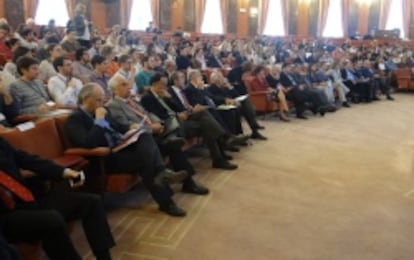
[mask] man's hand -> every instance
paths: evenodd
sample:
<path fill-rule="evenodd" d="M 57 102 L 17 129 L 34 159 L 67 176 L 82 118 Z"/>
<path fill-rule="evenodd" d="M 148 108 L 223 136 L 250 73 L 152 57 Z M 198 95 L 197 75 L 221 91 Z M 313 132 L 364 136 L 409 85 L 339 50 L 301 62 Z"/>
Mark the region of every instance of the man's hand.
<path fill-rule="evenodd" d="M 178 113 L 178 115 L 177 115 L 179 120 L 182 121 L 186 121 L 188 118 L 188 116 L 186 112 L 180 112 L 182 113 Z"/>
<path fill-rule="evenodd" d="M 155 133 L 162 133 L 164 130 L 164 126 L 159 123 L 155 123 L 151 124 L 152 131 Z"/>
<path fill-rule="evenodd" d="M 98 107 L 95 111 L 95 118 L 98 119 L 104 119 L 107 112 L 105 108 L 101 107 Z"/>
<path fill-rule="evenodd" d="M 209 107 L 198 104 L 196 104 L 193 108 L 193 110 L 195 113 L 203 111 L 207 109 Z"/>
<path fill-rule="evenodd" d="M 63 176 L 64 179 L 68 179 L 70 181 L 71 185 L 72 188 L 76 188 L 79 187 L 83 185 L 85 180 L 82 172 L 75 171 L 71 169 L 65 169 Z"/>
<path fill-rule="evenodd" d="M 42 114 L 45 113 L 49 112 L 51 110 L 51 106 L 49 106 L 45 103 L 44 103 L 38 106 L 38 112 Z"/>

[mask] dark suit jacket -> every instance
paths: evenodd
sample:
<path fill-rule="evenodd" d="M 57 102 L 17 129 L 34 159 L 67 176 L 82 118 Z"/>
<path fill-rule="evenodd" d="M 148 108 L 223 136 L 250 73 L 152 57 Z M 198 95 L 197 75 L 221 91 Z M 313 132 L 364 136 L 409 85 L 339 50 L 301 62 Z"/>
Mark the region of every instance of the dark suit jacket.
<path fill-rule="evenodd" d="M 85 32 L 86 28 L 86 26 L 89 26 L 89 29 L 91 33 L 91 29 L 90 25 L 85 24 L 85 21 L 83 16 L 77 15 L 73 18 L 73 25 L 78 37 L 82 37 Z"/>
<path fill-rule="evenodd" d="M 176 62 L 177 70 L 185 70 L 189 68 L 187 67 L 191 67 L 191 61 L 189 57 L 188 56 L 184 56 L 180 55 L 176 57 Z"/>
<path fill-rule="evenodd" d="M 31 190 L 35 195 L 39 195 L 44 193 L 44 190 L 40 190 L 39 186 L 35 186 L 31 183 L 30 179 L 58 180 L 62 179 L 64 168 L 48 161 L 14 148 L 4 139 L 0 136 L 0 170 L 8 174 L 25 186 Z M 27 179 L 23 178 L 20 173 L 20 169 L 29 170 L 35 173 L 36 177 L 31 178 Z M 1 206 L 0 208 L 0 214 L 1 212 Z M 0 202 L 1 205 L 1 199 Z"/>
<path fill-rule="evenodd" d="M 162 120 L 167 120 L 170 116 L 165 108 L 160 104 L 158 100 L 151 91 L 148 91 L 147 93 L 142 96 L 141 101 L 142 106 L 148 111 L 154 114 Z M 170 99 L 163 99 L 164 101 L 174 112 L 179 113 L 184 111 L 185 110 L 181 110 L 179 106 L 175 103 L 173 99 L 172 98 Z"/>
<path fill-rule="evenodd" d="M 198 105 L 196 104 L 203 105 L 208 105 L 204 96 L 208 94 L 204 92 L 204 91 L 197 88 L 190 83 L 183 91 L 187 98 L 190 104 L 193 106 Z"/>
<path fill-rule="evenodd" d="M 87 114 L 85 111 L 78 107 L 68 118 L 64 126 L 69 139 L 72 144 L 77 147 L 93 148 L 101 146 L 105 147 L 109 146 L 108 142 L 105 136 L 106 130 L 100 126 L 96 125 L 92 116 Z"/>
<path fill-rule="evenodd" d="M 218 57 L 216 57 L 213 55 L 209 55 L 207 58 L 207 66 L 211 68 L 220 68 L 222 67 L 219 62 L 218 59 Z"/>
<path fill-rule="evenodd" d="M 282 85 L 282 86 L 290 88 L 288 87 L 297 87 L 295 86 L 297 85 L 293 84 L 297 82 L 292 82 L 285 72 L 281 72 L 280 77 L 280 82 Z"/>
<path fill-rule="evenodd" d="M 169 101 L 174 103 L 174 107 L 176 108 L 177 112 L 182 112 L 187 110 L 184 105 L 179 98 L 173 89 L 172 86 L 169 86 L 167 89 L 169 93 L 171 96 L 171 100 Z M 185 95 L 185 94 L 182 90 L 182 94 Z"/>

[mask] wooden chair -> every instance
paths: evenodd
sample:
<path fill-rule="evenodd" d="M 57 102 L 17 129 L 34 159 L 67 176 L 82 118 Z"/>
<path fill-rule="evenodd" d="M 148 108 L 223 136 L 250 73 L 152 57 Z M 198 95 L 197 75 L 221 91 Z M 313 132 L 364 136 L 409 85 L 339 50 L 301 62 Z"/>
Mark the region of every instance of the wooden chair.
<path fill-rule="evenodd" d="M 63 152 L 67 155 L 78 156 L 82 156 L 98 164 L 98 173 L 94 181 L 93 185 L 96 190 L 101 193 L 105 192 L 110 192 L 121 193 L 125 192 L 129 190 L 141 181 L 141 178 L 136 174 L 124 173 L 110 172 L 106 169 L 105 164 L 105 160 L 107 155 L 111 153 L 110 149 L 106 147 L 99 147 L 91 149 L 83 148 L 77 148 L 72 145 L 69 140 L 65 131 L 64 126 L 67 116 L 56 117 L 55 120 L 56 126 L 58 130 L 61 142 L 66 150 Z M 93 177 L 90 173 L 88 176 Z"/>
<path fill-rule="evenodd" d="M 413 77 L 411 68 L 397 68 L 399 69 L 395 70 L 395 74 L 397 79 L 398 87 L 398 89 L 404 89 L 408 90 L 410 89 L 414 89 L 414 79 Z"/>

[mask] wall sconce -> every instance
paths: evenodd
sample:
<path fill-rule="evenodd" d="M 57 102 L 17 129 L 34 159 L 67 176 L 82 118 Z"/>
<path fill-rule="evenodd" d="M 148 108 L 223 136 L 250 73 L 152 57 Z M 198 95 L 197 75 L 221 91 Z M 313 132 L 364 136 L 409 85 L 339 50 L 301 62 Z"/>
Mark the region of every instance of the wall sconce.
<path fill-rule="evenodd" d="M 246 13 L 247 12 L 246 8 L 240 8 L 239 11 L 241 13 Z"/>
<path fill-rule="evenodd" d="M 298 3 L 301 4 L 309 4 L 313 1 L 311 0 L 298 0 Z"/>
<path fill-rule="evenodd" d="M 257 17 L 258 13 L 258 8 L 256 7 L 251 7 L 250 10 L 249 15 L 250 13 L 250 17 Z"/>

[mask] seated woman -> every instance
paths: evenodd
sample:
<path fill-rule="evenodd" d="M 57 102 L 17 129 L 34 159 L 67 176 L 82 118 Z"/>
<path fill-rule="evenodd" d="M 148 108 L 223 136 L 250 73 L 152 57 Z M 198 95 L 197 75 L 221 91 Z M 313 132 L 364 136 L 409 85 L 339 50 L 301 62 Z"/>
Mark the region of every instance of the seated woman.
<path fill-rule="evenodd" d="M 250 84 L 251 92 L 260 91 L 267 91 L 268 95 L 268 98 L 278 103 L 279 109 L 279 117 L 282 121 L 286 122 L 290 121 L 288 117 L 288 107 L 287 103 L 286 98 L 283 91 L 282 92 L 279 85 L 278 76 L 278 72 L 276 67 L 274 66 L 271 71 L 272 71 L 269 77 L 274 80 L 270 82 L 274 84 L 269 86 L 269 82 L 266 77 L 265 67 L 258 65 L 253 71 L 253 78 Z"/>

